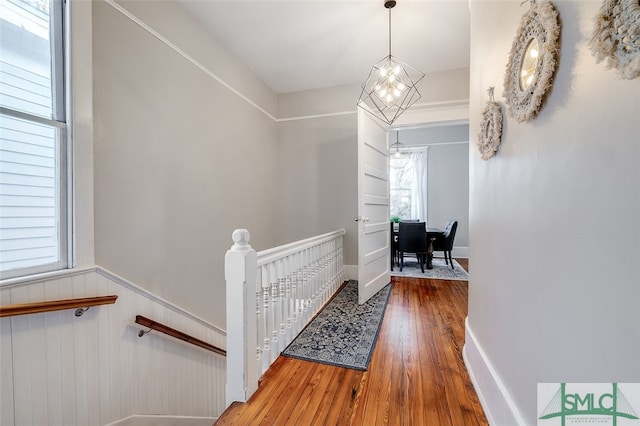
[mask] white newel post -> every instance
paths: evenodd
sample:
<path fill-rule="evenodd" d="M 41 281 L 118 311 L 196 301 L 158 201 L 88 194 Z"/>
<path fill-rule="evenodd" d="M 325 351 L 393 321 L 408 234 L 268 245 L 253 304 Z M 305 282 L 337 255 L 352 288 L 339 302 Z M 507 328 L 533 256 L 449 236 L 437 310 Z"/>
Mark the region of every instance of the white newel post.
<path fill-rule="evenodd" d="M 227 334 L 227 373 L 226 400 L 227 407 L 235 401 L 246 402 L 257 389 L 258 385 L 256 362 L 257 343 L 256 338 L 256 283 L 257 255 L 255 250 L 249 245 L 250 235 L 246 229 L 238 229 L 233 232 L 232 237 L 234 244 L 227 252 L 225 256 L 226 302 Z"/>

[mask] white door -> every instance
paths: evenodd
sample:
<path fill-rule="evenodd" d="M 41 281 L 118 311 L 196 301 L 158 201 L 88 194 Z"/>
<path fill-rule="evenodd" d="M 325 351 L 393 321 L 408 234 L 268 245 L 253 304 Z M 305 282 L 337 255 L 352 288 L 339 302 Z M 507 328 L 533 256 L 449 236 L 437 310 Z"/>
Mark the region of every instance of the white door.
<path fill-rule="evenodd" d="M 358 282 L 359 304 L 364 303 L 390 282 L 390 243 L 389 190 L 389 168 L 388 133 L 383 124 L 358 107 L 358 221 L 359 225 L 358 250 Z"/>

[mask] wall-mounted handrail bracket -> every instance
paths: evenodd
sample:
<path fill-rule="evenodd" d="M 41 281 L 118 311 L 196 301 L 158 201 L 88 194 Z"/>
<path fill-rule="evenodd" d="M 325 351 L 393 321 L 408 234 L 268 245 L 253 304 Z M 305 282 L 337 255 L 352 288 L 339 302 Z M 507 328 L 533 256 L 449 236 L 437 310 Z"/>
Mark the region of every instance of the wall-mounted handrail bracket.
<path fill-rule="evenodd" d="M 138 334 L 139 337 L 143 337 L 146 334 L 151 332 L 152 330 L 151 328 L 145 331 L 146 330 L 140 330 Z"/>
<path fill-rule="evenodd" d="M 89 307 L 85 307 L 87 308 L 80 308 L 76 309 L 75 313 L 73 314 L 77 317 L 79 317 L 81 316 L 87 311 L 91 308 Z"/>
<path fill-rule="evenodd" d="M 140 330 L 137 336 L 141 337 L 145 334 L 153 330 L 155 330 L 191 344 L 221 355 L 226 356 L 226 350 L 219 348 L 185 333 L 150 319 L 141 315 L 137 315 L 135 321 L 136 323 L 149 328 L 149 331 Z"/>

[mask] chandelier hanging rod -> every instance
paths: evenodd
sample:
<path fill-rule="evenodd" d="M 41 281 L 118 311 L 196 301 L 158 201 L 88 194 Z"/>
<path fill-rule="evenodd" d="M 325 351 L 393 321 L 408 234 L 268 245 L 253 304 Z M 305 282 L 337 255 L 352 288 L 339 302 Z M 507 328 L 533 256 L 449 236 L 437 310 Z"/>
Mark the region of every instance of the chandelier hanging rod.
<path fill-rule="evenodd" d="M 389 13 L 388 24 L 389 52 L 389 56 L 391 56 L 391 9 L 396 6 L 396 1 L 394 0 L 387 0 L 384 5 L 388 10 Z"/>

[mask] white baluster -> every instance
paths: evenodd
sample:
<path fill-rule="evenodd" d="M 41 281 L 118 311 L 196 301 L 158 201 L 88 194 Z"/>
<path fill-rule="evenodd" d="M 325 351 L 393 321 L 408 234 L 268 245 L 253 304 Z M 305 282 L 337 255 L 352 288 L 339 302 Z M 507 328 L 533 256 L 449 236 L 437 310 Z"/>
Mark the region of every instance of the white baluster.
<path fill-rule="evenodd" d="M 337 254 L 337 250 L 336 246 L 337 242 L 335 239 L 332 243 L 331 261 L 332 269 L 332 294 L 338 289 L 338 277 Z"/>
<path fill-rule="evenodd" d="M 291 331 L 292 335 L 291 338 L 293 339 L 299 332 L 299 324 L 298 295 L 298 270 L 299 252 L 295 252 L 290 258 L 291 284 L 292 317 L 292 327 Z"/>
<path fill-rule="evenodd" d="M 258 377 L 262 375 L 263 371 L 262 366 L 262 346 L 264 341 L 262 335 L 263 326 L 262 323 L 263 320 L 262 315 L 262 288 L 261 284 L 262 280 L 261 275 L 261 268 L 258 268 L 256 276 L 256 291 L 255 295 L 256 317 L 256 365 Z"/>
<path fill-rule="evenodd" d="M 316 260 L 317 282 L 317 311 L 319 311 L 323 305 L 324 300 L 323 299 L 323 291 L 322 268 L 322 245 L 318 245 L 316 248 Z"/>
<path fill-rule="evenodd" d="M 335 244 L 334 253 L 335 277 L 336 283 L 336 290 L 339 288 L 342 282 L 340 275 L 341 268 L 340 264 L 339 247 L 339 243 L 336 239 L 334 246 Z"/>
<path fill-rule="evenodd" d="M 277 270 L 274 262 L 269 264 L 269 275 L 271 286 L 270 292 L 271 298 L 271 310 L 272 314 L 271 329 L 271 335 L 272 337 L 271 346 L 270 363 L 278 357 L 279 342 L 280 310 L 278 306 L 279 299 L 278 296 L 278 287 Z"/>
<path fill-rule="evenodd" d="M 291 256 L 287 256 L 287 257 L 283 259 L 284 266 L 285 284 L 285 311 L 286 317 L 285 340 L 285 347 L 291 342 L 292 336 L 292 322 L 293 316 L 292 301 L 292 284 L 290 266 L 290 260 Z"/>
<path fill-rule="evenodd" d="M 305 316 L 306 295 L 305 280 L 305 263 L 306 265 L 305 251 L 303 250 L 298 253 L 298 267 L 297 271 L 298 283 L 298 294 L 299 302 L 298 308 L 299 328 L 301 328 L 307 322 Z"/>
<path fill-rule="evenodd" d="M 302 277 L 303 313 L 303 322 L 306 324 L 309 320 L 309 303 L 310 299 L 309 288 L 309 249 L 304 249 L 302 253 L 303 259 L 302 270 L 303 268 Z"/>
<path fill-rule="evenodd" d="M 281 351 L 285 348 L 286 332 L 286 325 L 287 317 L 286 306 L 285 281 L 284 270 L 283 266 L 284 260 L 280 258 L 276 263 L 276 268 L 278 276 L 278 308 L 280 312 L 279 319 L 280 319 L 279 328 L 279 335 L 278 339 L 279 345 L 279 350 Z"/>
<path fill-rule="evenodd" d="M 318 312 L 320 306 L 319 301 L 319 294 L 320 282 L 319 278 L 318 257 L 318 246 L 314 246 L 312 249 L 313 255 L 312 269 L 313 279 L 312 278 L 313 284 L 313 312 L 314 314 Z"/>
<path fill-rule="evenodd" d="M 268 267 L 265 266 L 261 267 L 262 287 L 262 296 L 263 310 L 262 323 L 263 331 L 262 329 L 263 346 L 262 359 L 263 363 L 262 368 L 262 372 L 266 371 L 271 362 L 270 356 L 271 352 L 271 347 L 270 328 L 269 323 L 271 315 L 270 314 L 270 296 L 269 292 L 270 288 L 269 282 Z"/>
<path fill-rule="evenodd" d="M 340 272 L 339 273 L 340 278 L 339 281 L 341 283 L 345 281 L 344 267 L 343 256 L 343 250 L 342 241 L 339 242 L 338 257 L 338 267 Z"/>
<path fill-rule="evenodd" d="M 329 292 L 329 286 L 330 282 L 328 272 L 329 264 L 328 251 L 328 247 L 329 243 L 326 242 L 321 245 L 322 255 L 322 270 L 323 292 L 323 305 L 328 300 Z"/>
<path fill-rule="evenodd" d="M 309 247 L 307 255 L 308 256 L 307 263 L 307 278 L 308 304 L 308 314 L 307 322 L 313 317 L 315 313 L 313 309 L 314 307 L 314 276 L 313 253 L 313 247 Z"/>

